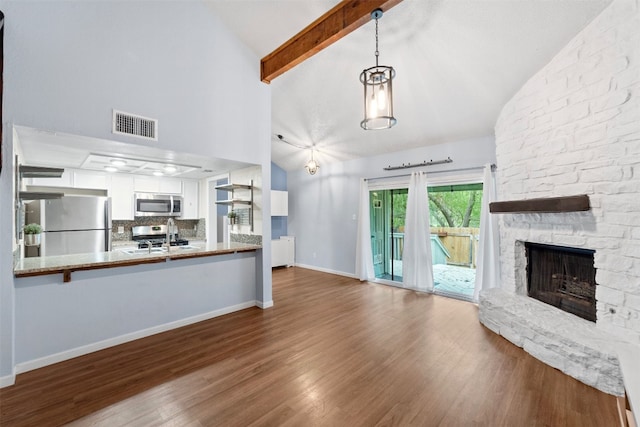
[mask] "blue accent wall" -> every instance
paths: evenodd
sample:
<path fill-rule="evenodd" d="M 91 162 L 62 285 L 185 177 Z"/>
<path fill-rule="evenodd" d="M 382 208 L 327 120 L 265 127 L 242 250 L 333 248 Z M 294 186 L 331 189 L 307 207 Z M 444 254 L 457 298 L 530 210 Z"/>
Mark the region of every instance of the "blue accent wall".
<path fill-rule="evenodd" d="M 287 172 L 272 162 L 271 165 L 271 190 L 287 191 Z M 278 239 L 282 236 L 287 236 L 287 217 L 283 216 L 272 216 L 271 219 L 272 239 Z"/>

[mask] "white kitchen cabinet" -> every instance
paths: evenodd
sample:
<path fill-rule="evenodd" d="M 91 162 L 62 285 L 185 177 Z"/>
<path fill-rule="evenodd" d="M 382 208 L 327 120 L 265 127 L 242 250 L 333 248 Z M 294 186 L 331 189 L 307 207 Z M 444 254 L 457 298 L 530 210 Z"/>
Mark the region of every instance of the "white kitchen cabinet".
<path fill-rule="evenodd" d="M 182 194 L 182 182 L 180 179 L 172 178 L 155 177 L 139 176 L 134 176 L 134 188 L 135 192 L 161 193 L 162 194 L 174 194 L 178 195 Z"/>
<path fill-rule="evenodd" d="M 199 197 L 198 181 L 194 180 L 182 180 L 183 200 L 184 205 L 183 209 L 183 213 L 181 219 L 198 219 L 199 214 L 198 207 L 198 195 Z"/>
<path fill-rule="evenodd" d="M 73 179 L 73 188 L 96 189 L 103 189 L 105 190 L 109 188 L 109 180 L 107 174 L 101 172 L 85 171 L 72 171 Z"/>
<path fill-rule="evenodd" d="M 272 251 L 272 267 L 281 266 L 285 266 L 289 267 L 294 265 L 295 261 L 295 240 L 293 236 L 283 236 L 279 239 L 271 241 Z"/>
<path fill-rule="evenodd" d="M 162 177 L 158 179 L 159 183 L 159 192 L 163 194 L 174 194 L 179 195 L 183 193 L 182 184 L 182 180 L 174 178 L 162 178 Z"/>
<path fill-rule="evenodd" d="M 149 177 L 135 176 L 134 179 L 134 192 L 140 192 L 159 193 L 159 183 L 158 179 L 153 177 Z"/>
<path fill-rule="evenodd" d="M 283 191 L 271 190 L 271 216 L 288 216 L 288 191 Z"/>
<path fill-rule="evenodd" d="M 113 174 L 111 177 L 111 186 L 109 194 L 112 200 L 112 219 L 117 220 L 134 220 L 134 180 L 133 176 L 124 174 Z"/>

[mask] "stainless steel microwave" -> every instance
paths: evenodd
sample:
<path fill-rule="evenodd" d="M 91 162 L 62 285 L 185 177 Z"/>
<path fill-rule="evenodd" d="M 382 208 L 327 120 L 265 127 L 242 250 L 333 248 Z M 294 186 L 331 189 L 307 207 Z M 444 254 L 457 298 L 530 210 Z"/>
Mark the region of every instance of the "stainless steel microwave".
<path fill-rule="evenodd" d="M 135 193 L 135 216 L 171 216 L 178 217 L 182 215 L 183 209 L 183 198 L 180 196 L 149 193 Z"/>

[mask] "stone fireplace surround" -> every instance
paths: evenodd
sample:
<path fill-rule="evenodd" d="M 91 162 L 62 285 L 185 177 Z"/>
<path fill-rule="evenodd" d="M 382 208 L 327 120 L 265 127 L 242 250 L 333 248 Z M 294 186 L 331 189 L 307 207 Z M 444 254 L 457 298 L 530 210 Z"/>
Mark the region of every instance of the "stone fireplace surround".
<path fill-rule="evenodd" d="M 640 18 L 638 0 L 615 0 L 606 9 L 518 91 L 502 110 L 496 124 L 497 196 L 500 201 L 588 194 L 591 208 L 586 212 L 554 213 L 499 214 L 501 279 L 498 288 L 481 292 L 479 321 L 546 363 L 604 392 L 620 395 L 623 391 L 616 353 L 617 342 L 640 344 L 640 167 Z M 524 242 L 583 248 L 595 250 L 594 265 L 596 269 L 596 324 L 584 320 L 526 296 L 526 262 Z"/>

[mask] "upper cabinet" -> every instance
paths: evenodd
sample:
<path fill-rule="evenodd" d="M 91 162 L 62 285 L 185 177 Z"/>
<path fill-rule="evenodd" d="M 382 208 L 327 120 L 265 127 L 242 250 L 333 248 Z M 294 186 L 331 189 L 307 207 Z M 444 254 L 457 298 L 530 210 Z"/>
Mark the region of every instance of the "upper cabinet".
<path fill-rule="evenodd" d="M 184 205 L 182 217 L 179 219 L 198 219 L 199 214 L 198 207 L 198 181 L 192 180 L 182 180 L 183 196 L 183 201 Z"/>
<path fill-rule="evenodd" d="M 283 191 L 271 190 L 271 216 L 288 216 L 288 191 Z"/>
<path fill-rule="evenodd" d="M 175 194 L 179 195 L 182 194 L 182 181 L 179 179 L 173 178 L 137 176 L 134 179 L 134 192 L 141 192 L 158 193 L 167 194 Z"/>
<path fill-rule="evenodd" d="M 111 187 L 109 193 L 112 200 L 112 219 L 117 220 L 134 220 L 134 180 L 133 176 L 124 174 L 113 174 L 111 177 Z"/>
<path fill-rule="evenodd" d="M 88 171 L 72 171 L 74 188 L 97 189 L 109 189 L 110 176 L 105 173 L 96 172 Z"/>

